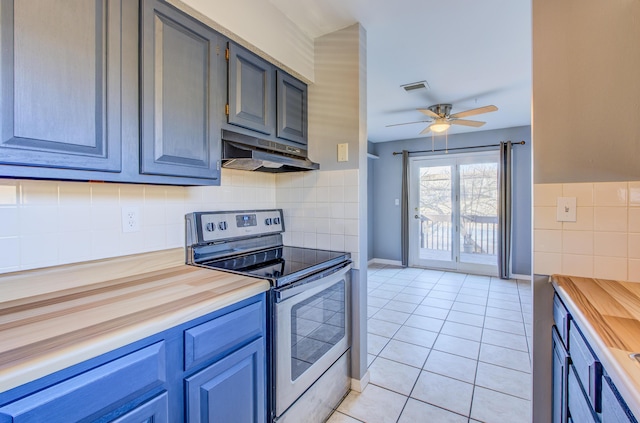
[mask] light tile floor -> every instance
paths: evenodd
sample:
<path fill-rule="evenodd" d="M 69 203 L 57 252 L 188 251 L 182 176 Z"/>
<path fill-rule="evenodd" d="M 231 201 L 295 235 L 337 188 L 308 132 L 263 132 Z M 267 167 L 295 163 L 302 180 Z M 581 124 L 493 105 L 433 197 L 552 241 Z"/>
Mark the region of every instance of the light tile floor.
<path fill-rule="evenodd" d="M 327 423 L 367 422 L 427 423 L 505 423 L 530 423 L 531 363 L 530 359 L 531 329 L 531 282 L 439 271 L 378 265 L 371 265 L 368 270 L 368 334 L 370 383 L 362 393 L 350 392 Z"/>

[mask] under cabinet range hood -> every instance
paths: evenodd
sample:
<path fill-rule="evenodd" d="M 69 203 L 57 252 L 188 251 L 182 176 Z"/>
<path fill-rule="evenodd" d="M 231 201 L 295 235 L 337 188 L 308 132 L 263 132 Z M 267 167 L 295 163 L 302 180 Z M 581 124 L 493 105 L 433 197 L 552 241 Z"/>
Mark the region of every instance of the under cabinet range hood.
<path fill-rule="evenodd" d="M 226 130 L 222 130 L 222 167 L 241 170 L 268 172 L 273 173 L 306 171 L 319 169 L 319 164 L 311 161 L 307 158 L 307 150 L 300 148 Z"/>

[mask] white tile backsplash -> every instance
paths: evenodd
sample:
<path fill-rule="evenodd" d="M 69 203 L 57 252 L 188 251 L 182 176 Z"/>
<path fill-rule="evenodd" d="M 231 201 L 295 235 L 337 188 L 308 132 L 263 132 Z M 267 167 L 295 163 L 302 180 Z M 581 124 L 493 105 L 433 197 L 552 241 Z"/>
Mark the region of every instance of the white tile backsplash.
<path fill-rule="evenodd" d="M 535 201 L 534 206 L 539 207 L 543 206 L 552 207 L 556 207 L 557 202 L 557 198 L 563 196 L 563 189 L 562 184 L 534 184 L 534 197 Z"/>
<path fill-rule="evenodd" d="M 627 207 L 594 207 L 594 231 L 617 232 L 627 232 L 628 226 Z"/>
<path fill-rule="evenodd" d="M 594 184 L 590 183 L 571 183 L 567 184 L 563 184 L 562 187 L 564 197 L 576 197 L 577 207 L 588 207 L 593 206 L 594 188 Z"/>
<path fill-rule="evenodd" d="M 562 253 L 573 254 L 592 255 L 594 251 L 594 234 L 590 231 L 568 231 L 566 230 L 562 232 Z"/>
<path fill-rule="evenodd" d="M 640 283 L 640 181 L 624 182 L 553 184 L 538 184 L 534 186 L 534 272 L 544 274 L 561 273 L 580 276 L 636 281 Z M 577 197 L 577 222 L 555 222 L 555 201 L 558 196 Z M 558 237 L 560 237 L 560 251 L 558 247 Z"/>
<path fill-rule="evenodd" d="M 0 180 L 0 273 L 118 256 L 184 246 L 184 214 L 192 211 L 246 208 L 276 208 L 276 175 L 223 169 L 222 186 L 192 187 L 54 181 Z M 139 206 L 141 218 L 141 231 L 132 233 L 121 233 L 121 206 Z M 290 185 L 301 189 L 295 195 L 302 195 L 303 176 L 289 177 Z M 308 181 L 314 181 L 316 177 L 309 177 Z"/>
<path fill-rule="evenodd" d="M 16 180 L 0 180 L 0 274 L 14 271 L 118 256 L 184 246 L 184 214 L 194 211 L 243 209 L 283 208 L 286 221 L 285 243 L 296 246 L 351 251 L 356 265 L 359 254 L 359 174 L 357 170 L 307 172 L 280 174 L 269 174 L 223 169 L 221 187 L 191 187 L 48 181 Z M 134 206 L 140 209 L 140 232 L 122 233 L 121 212 L 122 206 Z"/>
<path fill-rule="evenodd" d="M 277 206 L 283 209 L 287 223 L 287 233 L 285 233 L 285 242 L 294 246 L 328 249 L 351 252 L 354 258 L 359 251 L 358 224 L 359 220 L 358 183 L 358 170 L 346 170 L 344 171 L 321 171 L 304 173 L 302 177 L 298 177 L 287 174 L 279 174 L 276 178 L 276 190 Z M 358 266 L 355 258 L 354 265 Z"/>
<path fill-rule="evenodd" d="M 623 207 L 627 206 L 628 188 L 628 182 L 601 182 L 597 183 L 594 183 L 594 206 L 614 206 Z"/>
<path fill-rule="evenodd" d="M 534 220 L 534 229 L 543 229 L 558 230 L 562 229 L 562 222 L 558 222 L 556 219 L 557 216 L 556 211 L 556 207 L 543 206 L 545 207 L 535 207 Z"/>

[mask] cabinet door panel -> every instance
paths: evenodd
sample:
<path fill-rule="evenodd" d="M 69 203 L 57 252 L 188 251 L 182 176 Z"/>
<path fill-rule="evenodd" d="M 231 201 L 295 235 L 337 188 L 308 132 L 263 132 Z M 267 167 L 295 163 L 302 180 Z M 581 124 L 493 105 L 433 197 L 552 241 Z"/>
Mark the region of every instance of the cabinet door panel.
<path fill-rule="evenodd" d="M 0 6 L 1 32 L 0 78 L 2 86 L 0 104 L 0 163 L 33 166 L 65 168 L 119 172 L 121 168 L 120 68 L 121 64 L 121 0 L 44 0 L 36 2 L 25 0 L 3 1 Z"/>
<path fill-rule="evenodd" d="M 229 109 L 228 122 L 240 126 L 270 135 L 274 133 L 271 113 L 274 106 L 272 80 L 273 68 L 269 63 L 236 45 L 229 43 L 228 86 L 228 95 Z"/>
<path fill-rule="evenodd" d="M 277 137 L 302 144 L 307 145 L 307 86 L 303 83 L 281 71 L 277 71 Z"/>
<path fill-rule="evenodd" d="M 266 417 L 265 384 L 266 365 L 264 355 L 263 338 L 260 338 L 190 377 L 186 379 L 187 405 L 187 420 L 191 423 L 218 422 L 265 422 Z"/>
<path fill-rule="evenodd" d="M 126 414 L 112 421 L 111 423 L 169 423 L 169 401 L 167 392 L 165 392 L 160 395 L 130 411 Z"/>
<path fill-rule="evenodd" d="M 637 423 L 637 421 L 622 398 L 621 397 L 611 379 L 607 376 L 603 376 L 602 391 L 602 410 L 601 419 L 602 423 Z"/>
<path fill-rule="evenodd" d="M 219 127 L 215 120 L 215 110 L 218 105 L 215 90 L 218 73 L 218 38 L 212 31 L 159 1 L 147 0 L 145 4 L 143 38 L 143 116 L 141 173 L 218 179 L 219 139 Z"/>

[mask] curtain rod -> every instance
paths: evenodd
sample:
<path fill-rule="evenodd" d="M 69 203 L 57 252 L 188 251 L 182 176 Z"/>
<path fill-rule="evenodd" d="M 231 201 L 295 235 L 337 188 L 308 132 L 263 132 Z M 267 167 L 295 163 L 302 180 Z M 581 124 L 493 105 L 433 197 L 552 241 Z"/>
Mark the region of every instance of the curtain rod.
<path fill-rule="evenodd" d="M 475 149 L 480 148 L 495 147 L 499 147 L 501 144 L 490 144 L 492 145 L 471 146 L 467 147 L 463 147 L 443 149 L 429 150 L 411 151 L 407 152 L 410 154 L 417 153 L 426 153 L 435 152 L 460 150 Z M 514 145 L 525 145 L 525 141 L 522 141 L 511 144 Z M 401 155 L 403 152 L 393 152 L 393 155 Z"/>

